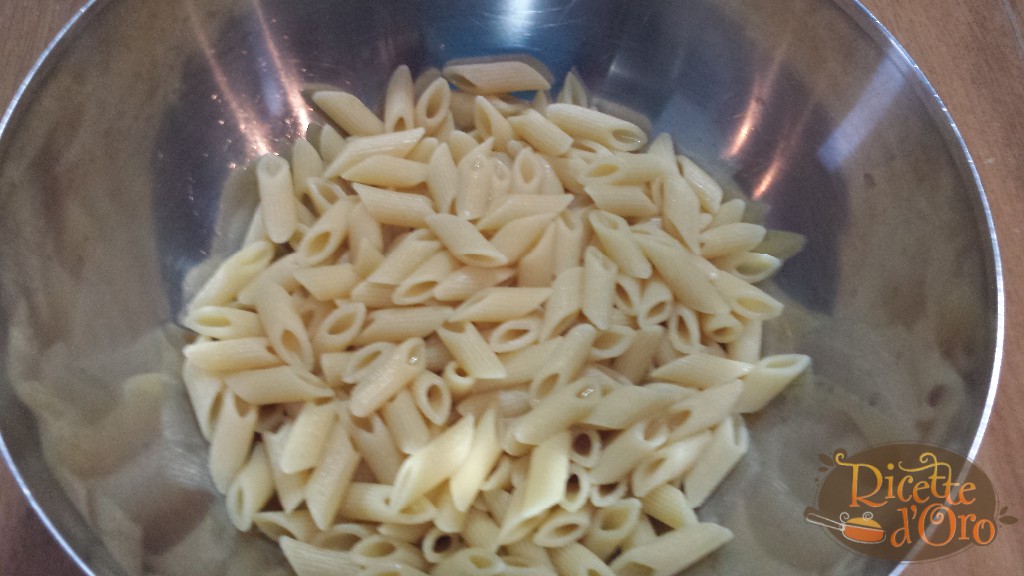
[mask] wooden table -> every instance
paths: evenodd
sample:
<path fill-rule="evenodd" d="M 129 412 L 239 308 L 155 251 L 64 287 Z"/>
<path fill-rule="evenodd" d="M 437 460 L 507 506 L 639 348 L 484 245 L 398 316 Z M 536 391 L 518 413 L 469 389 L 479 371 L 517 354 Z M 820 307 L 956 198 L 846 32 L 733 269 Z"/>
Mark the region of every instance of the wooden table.
<path fill-rule="evenodd" d="M 1006 287 L 1006 345 L 998 398 L 978 462 L 993 479 L 1001 499 L 1018 516 L 1024 516 L 1024 467 L 1019 456 L 1024 449 L 1024 250 L 1024 145 L 1024 0 L 862 0 L 896 36 L 932 82 L 960 128 L 980 172 L 995 219 L 1001 247 Z M 0 106 L 6 106 L 17 86 L 46 45 L 84 0 L 0 0 Z M 0 464 L 0 574 L 7 576 L 52 576 L 80 574 L 28 508 L 7 469 Z M 906 575 L 1019 573 L 1024 560 L 1024 524 L 1007 528 L 993 544 L 984 548 L 973 548 L 952 558 L 907 569 Z"/>

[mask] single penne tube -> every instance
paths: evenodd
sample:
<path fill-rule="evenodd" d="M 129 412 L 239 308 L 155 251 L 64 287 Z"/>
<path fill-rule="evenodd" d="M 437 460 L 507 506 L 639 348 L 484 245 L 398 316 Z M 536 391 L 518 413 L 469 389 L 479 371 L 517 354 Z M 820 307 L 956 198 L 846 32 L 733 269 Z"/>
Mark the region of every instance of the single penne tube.
<path fill-rule="evenodd" d="M 743 323 L 732 313 L 720 313 L 701 316 L 700 321 L 701 331 L 706 335 L 706 339 L 721 345 L 726 345 L 740 338 L 743 332 Z"/>
<path fill-rule="evenodd" d="M 595 429 L 587 427 L 576 427 L 572 428 L 573 436 L 572 450 L 570 454 L 570 458 L 573 463 L 588 470 L 595 465 L 599 457 L 603 444 L 603 440 L 599 432 Z M 586 480 L 589 484 L 589 473 Z M 588 492 L 585 498 L 590 496 Z"/>
<path fill-rule="evenodd" d="M 453 256 L 465 265 L 486 268 L 496 268 L 508 264 L 508 258 L 490 243 L 473 224 L 466 220 L 457 216 L 446 214 L 434 214 L 425 218 L 425 223 Z"/>
<path fill-rule="evenodd" d="M 433 294 L 436 299 L 443 302 L 464 301 L 481 290 L 503 283 L 516 273 L 513 269 L 505 267 L 487 269 L 469 266 L 464 266 L 454 271 L 447 277 L 441 280 L 434 289 Z"/>
<path fill-rule="evenodd" d="M 454 204 L 454 214 L 466 220 L 475 220 L 481 217 L 486 210 L 492 194 L 493 183 L 495 176 L 495 158 L 493 154 L 494 138 L 488 138 L 481 143 L 474 146 L 469 152 L 464 154 L 457 162 L 457 180 L 458 188 L 456 192 Z"/>
<path fill-rule="evenodd" d="M 638 421 L 652 419 L 664 411 L 667 402 L 672 402 L 674 397 L 660 390 L 637 386 L 620 386 L 604 395 L 593 411 L 581 422 L 601 430 L 620 430 L 628 428 Z"/>
<path fill-rule="evenodd" d="M 593 210 L 587 217 L 604 253 L 616 263 L 622 272 L 630 277 L 644 279 L 649 278 L 653 272 L 653 267 L 641 247 L 632 233 L 626 220 L 620 216 L 601 210 Z"/>
<path fill-rule="evenodd" d="M 672 348 L 677 352 L 688 355 L 697 354 L 703 350 L 700 319 L 695 312 L 684 306 L 676 306 L 668 320 L 667 338 Z M 758 358 L 760 347 L 760 332 L 758 337 Z M 746 361 L 739 358 L 735 360 Z"/>
<path fill-rule="evenodd" d="M 620 272 L 616 282 L 615 303 L 615 309 L 622 313 L 627 317 L 636 317 L 642 293 L 642 283 L 636 278 Z"/>
<path fill-rule="evenodd" d="M 442 372 L 442 376 L 446 386 L 452 395 L 462 398 L 471 391 L 477 382 L 477 378 L 469 374 L 467 370 L 457 361 L 453 359 L 445 365 Z"/>
<path fill-rule="evenodd" d="M 290 253 L 274 261 L 251 280 L 249 284 L 240 290 L 236 297 L 237 302 L 245 306 L 254 307 L 259 293 L 265 284 L 276 284 L 290 293 L 300 287 L 294 276 L 295 272 L 303 268 L 303 263 L 299 255 L 295 253 Z"/>
<path fill-rule="evenodd" d="M 736 403 L 742 390 L 742 385 L 738 380 L 709 388 L 679 401 L 669 407 L 667 416 L 670 429 L 670 440 L 681 439 L 718 424 L 735 412 Z"/>
<path fill-rule="evenodd" d="M 372 217 L 367 207 L 360 202 L 353 209 L 349 218 L 348 244 L 351 263 L 355 266 L 360 260 L 360 255 L 367 249 L 371 249 L 378 254 L 383 253 L 384 249 L 383 226 Z"/>
<path fill-rule="evenodd" d="M 407 306 L 426 303 L 434 298 L 434 290 L 455 270 L 460 267 L 461 263 L 447 251 L 441 251 L 430 257 L 399 283 L 391 297 L 394 303 L 401 306 Z"/>
<path fill-rule="evenodd" d="M 609 566 L 589 549 L 580 543 L 572 543 L 565 546 L 550 549 L 549 553 L 559 576 L 616 576 Z"/>
<path fill-rule="evenodd" d="M 421 542 L 421 548 L 424 558 L 429 562 L 436 564 L 443 561 L 466 547 L 464 539 L 457 533 L 452 533 L 446 532 L 433 525 L 424 536 Z"/>
<path fill-rule="evenodd" d="M 297 282 L 311 294 L 315 299 L 325 302 L 347 297 L 360 279 L 352 264 L 348 263 L 337 264 L 304 268 L 296 271 L 294 275 Z"/>
<path fill-rule="evenodd" d="M 672 292 L 663 282 L 656 278 L 652 278 L 644 284 L 636 316 L 636 321 L 640 328 L 646 328 L 666 323 L 674 311 L 674 301 Z"/>
<path fill-rule="evenodd" d="M 450 533 L 462 533 L 465 528 L 467 520 L 467 514 L 455 508 L 451 493 L 443 487 L 434 490 L 429 498 L 424 499 L 433 503 L 436 508 L 436 512 L 432 520 L 433 524 L 443 531 Z"/>
<path fill-rule="evenodd" d="M 448 135 L 447 142 L 456 165 L 480 144 L 474 137 L 467 133 L 460 130 L 456 130 Z M 457 103 L 463 101 L 459 96 L 468 97 L 468 113 L 471 120 L 472 118 L 473 98 L 465 94 L 457 92 L 453 92 L 452 97 L 452 114 L 457 125 L 459 122 L 458 117 L 459 115 Z"/>
<path fill-rule="evenodd" d="M 711 433 L 705 430 L 696 434 L 664 445 L 645 458 L 631 473 L 631 489 L 636 496 L 643 498 L 660 486 L 673 482 L 678 482 L 692 467 L 702 454 L 711 438 Z"/>
<path fill-rule="evenodd" d="M 230 373 L 224 378 L 225 386 L 238 397 L 254 405 L 262 405 L 286 403 L 333 397 L 334 393 L 324 382 L 312 374 L 292 366 L 285 365 Z"/>
<path fill-rule="evenodd" d="M 410 152 L 407 157 L 408 160 L 414 161 L 425 165 L 428 164 L 430 159 L 433 154 L 442 143 L 441 141 L 436 138 L 431 136 L 427 136 L 422 139 Z"/>
<path fill-rule="evenodd" d="M 492 202 L 483 216 L 476 224 L 477 228 L 482 231 L 490 231 L 497 230 L 514 220 L 543 213 L 559 213 L 567 208 L 573 199 L 573 195 L 565 194 L 559 195 L 537 194 L 510 194 L 501 197 Z"/>
<path fill-rule="evenodd" d="M 570 471 L 566 486 L 566 491 L 564 497 L 558 504 L 559 508 L 572 512 L 576 512 L 582 510 L 589 501 L 589 497 L 592 487 L 588 470 L 573 460 L 573 454 L 575 451 L 570 454 Z"/>
<path fill-rule="evenodd" d="M 396 188 L 411 188 L 426 181 L 428 174 L 428 165 L 424 163 L 388 155 L 381 154 L 366 158 L 345 171 L 341 176 L 346 180 L 379 187 Z"/>
<path fill-rule="evenodd" d="M 360 566 L 386 565 L 407 567 L 419 571 L 427 568 L 427 562 L 422 558 L 419 548 L 407 542 L 387 537 L 380 534 L 374 534 L 357 542 L 350 551 L 352 557 Z"/>
<path fill-rule="evenodd" d="M 352 442 L 359 453 L 365 457 L 364 462 L 370 470 L 377 482 L 389 484 L 393 482 L 402 461 L 402 455 L 395 444 L 392 435 L 379 414 L 374 414 L 367 418 L 353 417 L 344 410 L 339 411 L 339 421 L 346 427 Z"/>
<path fill-rule="evenodd" d="M 670 170 L 676 170 L 673 164 L 666 163 L 664 159 L 654 155 L 642 153 L 620 154 L 598 155 L 594 157 L 580 175 L 579 180 L 585 185 L 599 184 L 606 185 L 620 185 L 645 184 L 663 175 Z"/>
<path fill-rule="evenodd" d="M 551 294 L 545 304 L 544 319 L 540 334 L 540 340 L 547 340 L 563 333 L 575 324 L 583 303 L 584 268 L 580 266 L 563 271 L 559 274 L 551 285 Z"/>
<path fill-rule="evenodd" d="M 275 432 L 264 431 L 261 436 L 271 468 L 271 472 L 277 499 L 285 513 L 291 514 L 299 511 L 299 507 L 304 501 L 304 487 L 309 475 L 308 470 L 292 473 L 285 472 L 281 467 L 281 462 L 285 450 L 284 446 L 293 423 L 285 423 Z M 313 522 L 306 509 L 300 511 L 307 517 L 311 532 L 317 531 Z M 326 440 L 317 439 L 321 448 L 326 445 Z M 333 421 L 328 429 L 328 435 L 333 429 Z M 321 455 L 317 454 L 317 463 Z M 308 536 L 301 539 L 307 540 Z"/>
<path fill-rule="evenodd" d="M 634 184 L 612 184 L 599 182 L 587 184 L 584 189 L 586 193 L 600 210 L 626 218 L 646 218 L 658 214 L 658 208 L 646 194 L 643 186 Z"/>
<path fill-rule="evenodd" d="M 262 326 L 258 317 L 254 312 L 222 306 L 204 306 L 192 310 L 188 313 L 183 322 L 185 326 L 202 336 L 223 340 L 238 338 L 259 337 L 263 335 Z"/>
<path fill-rule="evenodd" d="M 393 285 L 377 283 L 369 281 L 362 281 L 353 288 L 348 299 L 354 302 L 362 303 L 369 309 L 380 309 L 393 307 L 394 303 L 392 297 L 397 287 Z"/>
<path fill-rule="evenodd" d="M 712 278 L 712 285 L 722 296 L 736 315 L 744 318 L 764 320 L 778 317 L 782 313 L 783 304 L 759 288 L 748 283 L 727 272 L 721 271 Z"/>
<path fill-rule="evenodd" d="M 393 132 L 411 129 L 415 124 L 414 92 L 412 75 L 408 65 L 400 65 L 393 71 L 385 92 L 383 122 L 385 132 Z"/>
<path fill-rule="evenodd" d="M 765 237 L 766 229 L 761 225 L 742 222 L 737 222 L 711 228 L 705 230 L 700 234 L 701 254 L 706 258 L 716 258 L 749 251 L 758 246 Z"/>
<path fill-rule="evenodd" d="M 312 370 L 314 357 L 313 348 L 306 326 L 295 309 L 288 293 L 282 286 L 272 282 L 262 282 L 253 293 L 253 303 L 257 313 L 260 317 L 267 338 L 277 355 L 287 364 L 303 368 L 308 371 Z"/>
<path fill-rule="evenodd" d="M 544 213 L 513 220 L 497 231 L 490 240 L 490 244 L 505 256 L 510 264 L 514 264 L 535 245 L 548 226 L 558 214 L 555 213 Z"/>
<path fill-rule="evenodd" d="M 216 423 L 211 437 L 208 461 L 211 475 L 215 486 L 220 493 L 225 493 L 238 472 L 245 464 L 249 457 L 253 444 L 258 409 L 238 398 L 232 392 L 226 392 L 217 413 Z"/>
<path fill-rule="evenodd" d="M 684 490 L 694 509 L 701 506 L 720 484 L 749 448 L 749 435 L 741 415 L 733 415 L 716 427 L 712 433 L 712 437 L 703 454 L 685 476 L 683 484 Z"/>
<path fill-rule="evenodd" d="M 601 401 L 601 393 L 593 385 L 590 379 L 582 378 L 554 390 L 536 404 L 532 410 L 514 420 L 509 426 L 509 433 L 519 442 L 536 446 L 540 444 L 546 439 L 585 419 L 597 406 Z"/>
<path fill-rule="evenodd" d="M 552 156 L 560 156 L 568 152 L 572 145 L 572 137 L 560 128 L 541 113 L 533 109 L 528 109 L 517 115 L 509 117 L 508 121 L 517 136 L 541 153 Z"/>
<path fill-rule="evenodd" d="M 486 411 L 476 421 L 476 426 L 472 436 L 472 444 L 463 465 L 454 472 L 449 479 L 448 488 L 455 508 L 464 512 L 468 511 L 480 492 L 482 484 L 497 463 L 503 451 L 498 440 L 499 424 L 496 411 L 492 409 Z"/>
<path fill-rule="evenodd" d="M 353 182 L 353 187 L 359 196 L 370 215 L 380 223 L 401 227 L 422 228 L 426 226 L 425 218 L 435 213 L 431 200 L 424 196 L 412 193 L 391 191 Z"/>
<path fill-rule="evenodd" d="M 318 176 L 307 178 L 303 189 L 304 199 L 311 203 L 314 214 L 323 214 L 328 208 L 347 196 L 345 192 L 336 182 Z"/>
<path fill-rule="evenodd" d="M 461 534 L 466 539 L 466 543 L 473 547 L 498 552 L 498 535 L 502 528 L 487 513 L 479 508 L 471 508 L 466 511 L 466 523 L 463 527 Z"/>
<path fill-rule="evenodd" d="M 420 141 L 424 135 L 424 131 L 421 127 L 414 129 L 369 136 L 358 136 L 347 139 L 344 146 L 339 154 L 324 170 L 323 177 L 328 179 L 338 177 L 357 164 L 370 157 L 383 154 L 404 158 Z"/>
<path fill-rule="evenodd" d="M 218 341 L 203 341 L 184 346 L 183 355 L 197 368 L 212 372 L 225 372 L 263 368 L 284 364 L 283 360 L 276 354 L 267 338 L 259 337 L 252 337 Z"/>
<path fill-rule="evenodd" d="M 436 330 L 439 336 L 456 360 L 466 371 L 469 375 L 475 378 L 504 378 L 507 374 L 506 369 L 474 325 L 469 322 L 459 322 L 457 323 L 446 323 Z"/>
<path fill-rule="evenodd" d="M 450 318 L 451 322 L 503 322 L 511 319 L 523 317 L 537 311 L 552 294 L 552 289 L 544 288 L 492 287 L 479 292 L 454 310 Z"/>
<path fill-rule="evenodd" d="M 499 150 L 505 150 L 509 142 L 515 138 L 515 133 L 508 121 L 495 107 L 488 99 L 478 95 L 474 101 L 474 124 L 482 139 L 494 138 L 494 147 Z"/>
<path fill-rule="evenodd" d="M 502 378 L 481 380 L 473 384 L 476 392 L 484 392 L 496 389 L 503 389 L 529 383 L 540 368 L 545 365 L 559 347 L 564 339 L 560 336 L 537 343 L 516 351 L 499 355 L 500 360 L 506 369 L 506 376 Z"/>
<path fill-rule="evenodd" d="M 444 559 L 431 569 L 430 576 L 472 576 L 505 574 L 507 566 L 496 552 L 481 548 L 469 547 L 463 549 Z"/>
<path fill-rule="evenodd" d="M 413 381 L 425 368 L 425 342 L 420 338 L 409 338 L 391 350 L 381 364 L 355 384 L 352 393 L 349 408 L 353 415 L 364 418 L 378 409 Z"/>
<path fill-rule="evenodd" d="M 313 471 L 304 487 L 304 494 L 306 505 L 317 527 L 323 531 L 333 523 L 360 461 L 360 455 L 353 446 L 344 425 L 339 422 L 335 427 L 325 446 L 320 462 Z"/>
<path fill-rule="evenodd" d="M 589 355 L 589 360 L 598 362 L 619 357 L 626 352 L 632 343 L 635 336 L 635 330 L 625 325 L 612 323 L 607 330 L 599 331 Z"/>
<path fill-rule="evenodd" d="M 727 528 L 712 523 L 700 523 L 661 534 L 652 542 L 629 549 L 611 562 L 610 566 L 615 574 L 643 574 L 653 576 L 671 576 L 680 573 L 734 538 L 733 533 Z"/>
<path fill-rule="evenodd" d="M 281 445 L 279 463 L 282 473 L 294 474 L 314 468 L 321 460 L 323 453 L 337 420 L 337 406 L 332 403 L 323 403 L 305 402 L 288 430 Z"/>
<path fill-rule="evenodd" d="M 752 252 L 740 252 L 724 257 L 715 259 L 714 263 L 716 267 L 725 271 L 750 284 L 756 284 L 774 275 L 782 265 L 782 260 L 775 256 L 768 254 Z"/>
<path fill-rule="evenodd" d="M 802 354 L 783 354 L 767 356 L 754 364 L 749 372 L 741 378 L 743 388 L 734 410 L 740 413 L 748 413 L 760 411 L 786 387 L 807 370 L 810 365 L 810 357 Z"/>
<path fill-rule="evenodd" d="M 408 454 L 413 454 L 429 442 L 431 435 L 426 422 L 416 406 L 414 399 L 409 389 L 404 389 L 397 394 L 382 408 L 381 413 L 385 423 L 391 432 L 394 442 L 401 452 Z"/>
<path fill-rule="evenodd" d="M 692 187 L 697 196 L 704 211 L 713 214 L 718 212 L 722 204 L 723 192 L 721 186 L 706 172 L 688 157 L 681 155 L 677 155 L 677 164 L 680 172 Z"/>
<path fill-rule="evenodd" d="M 204 439 L 209 440 L 215 426 L 219 404 L 225 389 L 222 379 L 213 372 L 198 368 L 191 360 L 187 359 L 183 362 L 182 373 L 182 380 L 194 414 L 197 424 Z"/>
<path fill-rule="evenodd" d="M 339 155 L 344 145 L 345 138 L 329 123 L 322 126 L 316 145 L 319 153 L 325 164 L 329 163 Z"/>
<path fill-rule="evenodd" d="M 650 375 L 654 379 L 673 383 L 688 387 L 703 389 L 714 387 L 733 381 L 746 375 L 751 371 L 752 365 L 747 363 L 703 353 L 697 353 L 683 356 L 654 370 Z"/>
<path fill-rule="evenodd" d="M 270 154 L 263 157 L 258 161 L 256 169 L 257 184 L 264 227 L 268 237 L 272 241 L 279 244 L 287 242 L 296 230 L 297 220 L 296 205 L 297 203 L 293 187 L 291 169 L 287 160 L 276 155 Z"/>
<path fill-rule="evenodd" d="M 411 390 L 414 402 L 421 413 L 428 421 L 439 426 L 447 422 L 451 413 L 452 401 L 451 393 L 444 380 L 432 372 L 423 372 L 414 380 Z"/>
<path fill-rule="evenodd" d="M 270 474 L 270 465 L 267 459 L 263 444 L 259 443 L 254 446 L 248 460 L 228 487 L 224 499 L 227 509 L 227 517 L 238 531 L 247 532 L 253 527 L 253 519 L 258 511 L 262 509 L 273 496 L 273 480 Z"/>
<path fill-rule="evenodd" d="M 522 489 L 523 497 L 521 505 L 512 509 L 511 505 L 504 527 L 524 519 L 534 518 L 551 508 L 564 498 L 569 471 L 569 458 L 571 435 L 567 430 L 548 437 L 529 454 L 529 470 L 526 482 Z"/>
<path fill-rule="evenodd" d="M 433 134 L 440 129 L 446 117 L 450 114 L 451 92 L 448 82 L 441 77 L 437 77 L 429 83 L 416 100 L 414 111 L 415 125 L 424 128 L 427 134 Z"/>
<path fill-rule="evenodd" d="M 525 147 L 515 154 L 511 170 L 510 194 L 537 194 L 541 191 L 544 178 L 547 167 L 545 162 L 532 149 Z"/>
<path fill-rule="evenodd" d="M 572 104 L 555 103 L 549 105 L 546 111 L 546 117 L 575 139 L 587 139 L 596 141 L 609 148 L 617 151 L 628 152 L 636 151 L 647 143 L 647 134 L 634 124 L 607 114 Z"/>
<path fill-rule="evenodd" d="M 390 352 L 396 345 L 391 343 L 383 342 L 375 342 L 356 349 L 347 363 L 341 378 L 344 383 L 353 384 L 364 378 L 384 362 Z"/>
<path fill-rule="evenodd" d="M 367 314 L 366 306 L 358 302 L 342 302 L 320 321 L 313 336 L 313 345 L 318 355 L 328 352 L 340 352 L 346 350 L 356 337 L 363 330 Z"/>
<path fill-rule="evenodd" d="M 257 529 L 275 543 L 283 536 L 301 541 L 308 541 L 317 530 L 310 516 L 306 510 L 292 512 L 276 511 L 262 511 L 253 515 L 253 524 Z"/>
<path fill-rule="evenodd" d="M 425 446 L 407 458 L 401 466 L 395 479 L 389 504 L 392 510 L 400 510 L 418 500 L 456 473 L 465 461 L 472 447 L 475 421 L 473 416 L 467 416 L 462 418 L 455 424 L 434 438 Z"/>
<path fill-rule="evenodd" d="M 225 260 L 192 298 L 188 307 L 189 312 L 205 306 L 222 306 L 231 303 L 240 291 L 269 266 L 274 256 L 274 246 L 270 242 L 258 241 L 248 245 Z"/>
<path fill-rule="evenodd" d="M 614 504 L 597 510 L 581 543 L 589 549 L 598 557 L 606 561 L 613 556 L 623 543 L 635 529 L 642 513 L 642 506 L 640 501 L 635 498 L 625 498 Z"/>
<path fill-rule="evenodd" d="M 686 495 L 674 485 L 665 483 L 658 486 L 641 497 L 644 513 L 674 529 L 682 529 L 683 527 L 697 524 L 699 521 Z"/>
<path fill-rule="evenodd" d="M 555 233 L 556 229 L 554 225 L 549 225 L 534 246 L 518 262 L 518 280 L 517 284 L 521 287 L 542 287 L 550 285 L 555 275 L 555 266 L 557 254 Z"/>
<path fill-rule="evenodd" d="M 680 175 L 676 173 L 667 173 L 663 179 L 655 181 L 652 185 L 652 189 L 659 189 L 661 197 L 661 214 L 664 227 L 675 239 L 679 241 L 695 254 L 701 254 L 700 229 L 700 203 L 690 184 Z"/>
<path fill-rule="evenodd" d="M 564 339 L 547 363 L 536 373 L 530 383 L 530 393 L 532 398 L 539 401 L 560 387 L 575 379 L 581 371 L 589 356 L 589 352 L 597 336 L 597 330 L 590 324 L 578 324 L 568 331 Z"/>
<path fill-rule="evenodd" d="M 637 240 L 642 250 L 681 304 L 700 312 L 711 314 L 728 312 L 729 306 L 700 268 L 696 258 L 673 239 L 633 233 L 633 237 Z"/>
<path fill-rule="evenodd" d="M 320 91 L 312 94 L 312 100 L 326 115 L 347 133 L 354 136 L 365 136 L 381 134 L 384 130 L 384 123 L 355 96 L 349 93 L 340 91 Z"/>
<path fill-rule="evenodd" d="M 657 351 L 657 346 L 661 342 L 665 329 L 659 325 L 654 327 L 637 330 L 632 343 L 627 350 L 613 361 L 612 366 L 613 370 L 635 383 L 640 382 L 647 374 Z"/>
<path fill-rule="evenodd" d="M 390 505 L 393 485 L 353 482 L 349 487 L 338 513 L 339 517 L 351 522 L 367 522 L 415 525 L 432 521 L 439 511 L 428 498 L 421 498 L 397 511 Z"/>
<path fill-rule="evenodd" d="M 590 511 L 585 509 L 573 512 L 557 508 L 547 516 L 537 528 L 531 540 L 537 545 L 547 548 L 561 547 L 576 542 L 585 534 L 591 523 Z"/>
<path fill-rule="evenodd" d="M 591 480 L 597 484 L 607 484 L 622 481 L 648 455 L 652 453 L 667 440 L 669 432 L 664 420 L 654 419 L 637 421 L 628 428 L 619 433 L 609 442 L 604 444 L 600 457 L 590 472 Z"/>
<path fill-rule="evenodd" d="M 617 265 L 609 258 L 593 245 L 586 249 L 584 256 L 584 268 L 581 310 L 584 316 L 596 327 L 601 330 L 609 329 L 611 312 L 614 304 L 614 297 L 617 279 L 619 271 Z"/>
<path fill-rule="evenodd" d="M 449 307 L 441 306 L 416 306 L 404 308 L 384 308 L 370 312 L 358 335 L 353 339 L 353 344 L 360 346 L 376 342 L 400 342 L 413 338 L 425 338 L 433 333 L 450 318 L 453 310 Z"/>
<path fill-rule="evenodd" d="M 514 418 L 529 412 L 532 408 L 528 392 L 522 387 L 508 389 L 496 390 L 484 393 L 474 394 L 463 399 L 456 405 L 456 410 L 463 415 L 472 414 L 479 417 L 489 410 L 494 409 L 500 417 L 507 419 Z"/>
<path fill-rule="evenodd" d="M 351 556 L 349 552 L 324 548 L 297 540 L 288 536 L 282 536 L 278 541 L 284 555 L 290 566 L 298 576 L 332 576 L 342 570 L 355 575 L 361 567 Z"/>
<path fill-rule="evenodd" d="M 451 60 L 444 68 L 442 73 L 446 79 L 461 90 L 471 94 L 503 94 L 521 91 L 546 90 L 550 88 L 550 73 L 541 72 L 543 64 L 532 59 L 528 60 L 524 59 L 518 60 L 503 56 L 501 60 L 485 61 L 478 59 Z"/>
<path fill-rule="evenodd" d="M 567 73 L 564 79 L 562 87 L 555 100 L 557 102 L 567 104 L 572 104 L 583 107 L 590 107 L 588 91 L 577 70 L 574 66 Z"/>
<path fill-rule="evenodd" d="M 538 342 L 544 317 L 538 313 L 528 315 L 505 321 L 496 326 L 487 334 L 487 342 L 494 352 L 499 354 L 520 350 Z"/>
<path fill-rule="evenodd" d="M 555 257 L 554 270 L 556 275 L 570 268 L 578 266 L 583 258 L 584 251 L 591 242 L 591 232 L 588 217 L 590 207 L 581 209 L 573 208 L 560 213 L 554 223 L 555 233 Z"/>
<path fill-rule="evenodd" d="M 293 144 L 291 152 L 291 167 L 293 182 L 293 190 L 297 197 L 301 197 L 308 191 L 310 178 L 319 178 L 323 171 L 323 161 L 316 149 L 307 139 L 300 138 Z"/>
<path fill-rule="evenodd" d="M 431 155 L 427 169 L 427 187 L 433 201 L 434 209 L 439 213 L 451 213 L 459 185 L 459 178 L 458 169 L 448 144 L 442 142 Z"/>
<path fill-rule="evenodd" d="M 422 228 L 414 231 L 402 237 L 367 278 L 368 281 L 381 284 L 398 285 L 407 278 L 426 261 L 442 249 L 441 243 L 435 239 L 429 230 Z"/>
<path fill-rule="evenodd" d="M 627 496 L 628 488 L 628 481 L 624 480 L 605 484 L 599 484 L 592 481 L 592 485 L 590 497 L 590 504 L 598 508 L 605 508 L 613 505 L 619 502 Z"/>

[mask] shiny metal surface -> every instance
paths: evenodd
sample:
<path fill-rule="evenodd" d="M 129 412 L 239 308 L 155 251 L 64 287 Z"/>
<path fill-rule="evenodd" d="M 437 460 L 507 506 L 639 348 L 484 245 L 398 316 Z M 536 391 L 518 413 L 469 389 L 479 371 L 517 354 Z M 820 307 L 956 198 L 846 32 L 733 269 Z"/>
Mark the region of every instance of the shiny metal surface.
<path fill-rule="evenodd" d="M 807 249 L 787 263 L 777 280 L 777 293 L 792 303 L 785 319 L 767 334 L 767 351 L 801 351 L 814 356 L 816 379 L 793 390 L 752 422 L 753 449 L 701 516 L 724 523 L 737 533 L 737 541 L 695 570 L 699 573 L 743 573 L 752 565 L 762 573 L 798 573 L 779 563 L 812 573 L 886 573 L 892 568 L 833 550 L 799 519 L 803 506 L 813 501 L 816 454 L 855 442 L 926 439 L 962 452 L 975 451 L 992 401 L 1002 332 L 1002 296 L 994 237 L 980 185 L 956 131 L 930 87 L 899 47 L 858 4 L 844 0 L 681 0 L 676 2 L 591 0 L 514 0 L 507 2 L 367 0 L 170 0 L 96 1 L 49 54 L 6 117 L 0 142 L 0 366 L 0 427 L 5 453 L 35 506 L 86 572 L 99 575 L 125 574 L 45 466 L 33 415 L 13 396 L 11 358 L 21 335 L 6 328 L 27 320 L 36 341 L 66 344 L 69 354 L 82 359 L 125 352 L 146 332 L 175 318 L 185 274 L 211 253 L 229 249 L 238 234 L 221 223 L 221 192 L 232 170 L 302 133 L 313 114 L 299 92 L 313 83 L 341 86 L 376 102 L 393 66 L 404 62 L 419 70 L 457 56 L 525 51 L 545 61 L 558 78 L 573 65 L 602 101 L 636 108 L 716 176 L 764 203 L 766 224 L 807 236 Z M 177 543 L 195 521 L 192 506 L 162 510 L 158 528 L 143 535 L 146 548 L 155 554 Z M 208 502 L 211 494 L 167 481 L 185 500 Z M 125 358 L 126 372 L 152 360 Z M 107 389 L 83 374 L 83 388 Z M 229 545 L 241 548 L 256 544 L 240 538 Z M 82 314 L 81 301 L 90 302 L 93 313 Z"/>

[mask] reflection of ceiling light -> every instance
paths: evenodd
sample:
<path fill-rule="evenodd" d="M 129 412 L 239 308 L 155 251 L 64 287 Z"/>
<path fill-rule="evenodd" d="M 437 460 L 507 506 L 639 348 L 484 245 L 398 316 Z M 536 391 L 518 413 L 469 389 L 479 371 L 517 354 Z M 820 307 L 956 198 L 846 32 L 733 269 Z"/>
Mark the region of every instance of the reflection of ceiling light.
<path fill-rule="evenodd" d="M 264 85 L 263 94 L 271 100 L 268 104 L 275 115 L 280 115 L 282 104 L 282 95 L 290 111 L 289 117 L 293 122 L 293 137 L 302 137 L 310 121 L 310 117 L 306 104 L 301 95 L 302 81 L 293 70 L 284 64 L 281 52 L 275 42 L 260 4 L 257 0 L 254 3 L 254 10 L 258 20 L 263 40 L 272 65 L 272 70 L 262 70 Z"/>
<path fill-rule="evenodd" d="M 843 165 L 847 157 L 856 151 L 889 109 L 891 104 L 903 87 L 906 80 L 896 66 L 887 58 L 883 58 L 871 81 L 861 94 L 852 110 L 848 113 L 829 138 L 819 149 L 817 154 L 818 158 L 827 169 L 833 170 Z"/>

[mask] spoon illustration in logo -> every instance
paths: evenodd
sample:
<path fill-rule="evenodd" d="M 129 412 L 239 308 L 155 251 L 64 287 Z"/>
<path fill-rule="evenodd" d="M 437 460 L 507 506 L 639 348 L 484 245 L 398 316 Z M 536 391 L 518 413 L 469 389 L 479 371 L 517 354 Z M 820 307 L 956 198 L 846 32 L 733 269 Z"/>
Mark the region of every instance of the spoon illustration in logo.
<path fill-rule="evenodd" d="M 841 513 L 838 521 L 819 515 L 811 508 L 807 508 L 804 515 L 806 521 L 834 530 L 840 531 L 846 539 L 857 543 L 872 544 L 882 542 L 885 537 L 885 532 L 879 523 L 873 520 L 872 512 L 865 512 L 860 518 L 852 518 L 848 512 Z"/>

